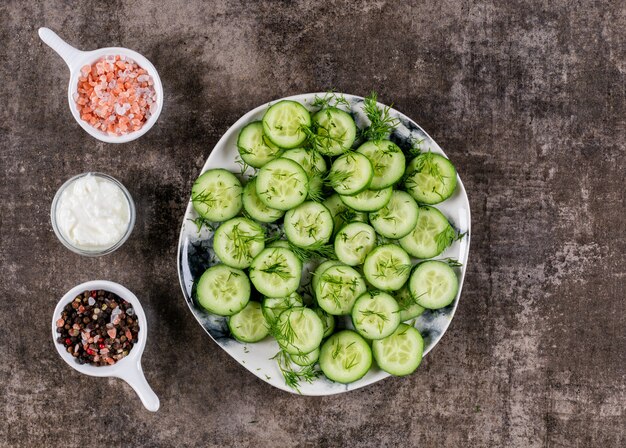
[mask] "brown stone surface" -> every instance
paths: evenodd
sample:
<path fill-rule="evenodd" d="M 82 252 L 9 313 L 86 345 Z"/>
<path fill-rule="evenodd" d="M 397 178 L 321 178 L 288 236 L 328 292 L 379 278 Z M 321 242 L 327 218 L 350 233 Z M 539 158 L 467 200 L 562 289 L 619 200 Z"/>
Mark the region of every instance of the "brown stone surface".
<path fill-rule="evenodd" d="M 148 0 L 129 2 L 4 1 L 0 5 L 0 152 L 1 163 L 0 332 L 0 446 L 307 446 L 626 447 L 626 213 L 623 181 L 626 164 L 626 9 L 622 0 L 574 1 L 287 2 L 185 2 Z M 377 89 L 380 98 L 416 120 L 438 141 L 458 167 L 472 204 L 473 232 L 468 275 L 457 315 L 447 334 L 413 377 L 390 379 L 352 393 L 324 398 L 297 397 L 270 387 L 240 367 L 207 336 L 188 311 L 178 285 L 175 254 L 179 228 L 192 181 L 221 134 L 248 109 L 281 96 L 330 88 L 361 95 Z M 131 388 L 119 380 L 84 377 L 69 369 L 56 354 L 49 333 L 50 316 L 59 296 L 79 282 L 103 277 L 125 284 L 141 298 L 151 326 L 143 367 L 163 406 L 155 415 L 144 410 Z M 68 71 L 60 58 L 38 40 L 37 27 L 48 26 L 82 49 L 121 45 L 145 54 L 159 69 L 167 96 L 158 125 L 138 141 L 118 146 L 96 142 L 73 121 L 66 103 Z M 132 237 L 116 254 L 92 260 L 72 254 L 57 241 L 50 226 L 49 205 L 56 190 L 69 176 L 89 170 L 105 171 L 121 179 L 135 198 L 139 217 Z"/>

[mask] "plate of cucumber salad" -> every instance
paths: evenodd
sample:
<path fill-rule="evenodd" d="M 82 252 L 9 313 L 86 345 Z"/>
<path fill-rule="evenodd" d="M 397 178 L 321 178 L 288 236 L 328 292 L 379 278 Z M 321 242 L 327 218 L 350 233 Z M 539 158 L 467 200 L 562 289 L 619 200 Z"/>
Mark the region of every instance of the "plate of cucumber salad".
<path fill-rule="evenodd" d="M 305 395 L 328 395 L 357 389 L 388 377 L 412 374 L 445 333 L 456 310 L 463 284 L 470 242 L 470 209 L 466 193 L 455 166 L 433 139 L 412 120 L 391 107 L 378 102 L 375 92 L 366 97 L 329 92 L 299 95 L 267 103 L 245 114 L 218 141 L 193 185 L 181 230 L 178 254 L 179 277 L 186 302 L 199 323 L 221 348 L 257 377 L 282 390 Z"/>

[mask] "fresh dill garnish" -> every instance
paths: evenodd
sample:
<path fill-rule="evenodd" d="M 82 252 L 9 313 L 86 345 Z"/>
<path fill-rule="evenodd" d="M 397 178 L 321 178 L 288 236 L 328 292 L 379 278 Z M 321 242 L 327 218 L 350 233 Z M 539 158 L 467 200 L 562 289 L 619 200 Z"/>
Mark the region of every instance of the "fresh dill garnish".
<path fill-rule="evenodd" d="M 390 116 L 391 106 L 384 106 L 381 110 L 377 104 L 377 92 L 372 92 L 369 96 L 365 97 L 364 102 L 363 110 L 370 122 L 370 124 L 366 129 L 362 131 L 361 136 L 366 140 L 379 141 L 389 137 L 389 136 L 399 123 L 397 119 Z"/>
<path fill-rule="evenodd" d="M 294 369 L 288 355 L 284 350 L 280 350 L 272 359 L 277 361 L 278 366 L 285 381 L 288 386 L 300 393 L 300 382 L 304 381 L 311 383 L 320 375 L 320 371 L 316 370 L 313 365 Z"/>
<path fill-rule="evenodd" d="M 207 190 L 203 190 L 203 191 L 192 195 L 192 203 L 198 203 L 203 204 L 210 208 L 215 206 L 218 199 L 215 197 L 215 193 L 211 191 Z"/>
<path fill-rule="evenodd" d="M 450 258 L 447 258 L 439 260 L 446 263 L 451 267 L 460 267 L 464 265 L 457 260 L 458 259 Z"/>
<path fill-rule="evenodd" d="M 194 219 L 189 219 L 191 218 L 187 219 L 192 222 L 196 225 L 197 229 L 197 231 L 199 234 L 204 226 L 205 226 L 211 230 L 214 231 L 216 230 L 215 224 L 211 222 L 200 216 L 199 216 Z"/>
<path fill-rule="evenodd" d="M 337 170 L 330 170 L 326 176 L 324 182 L 331 187 L 335 188 L 337 187 L 348 188 L 346 182 L 352 178 L 355 172 L 351 171 L 348 171 L 336 169 Z"/>
<path fill-rule="evenodd" d="M 301 261 L 305 262 L 315 258 L 337 259 L 336 255 L 334 251 L 334 246 L 330 244 L 323 244 L 321 243 L 315 244 L 306 248 L 302 248 L 293 244 L 294 243 L 289 242 L 290 249 Z"/>
<path fill-rule="evenodd" d="M 405 155 L 410 159 L 414 158 L 422 154 L 421 144 L 426 140 L 424 138 L 419 140 L 418 140 L 413 137 L 410 138 L 411 144 L 411 146 L 405 151 Z"/>
<path fill-rule="evenodd" d="M 251 168 L 251 166 L 244 161 L 243 160 L 242 158 L 238 157 L 235 160 L 235 161 L 240 167 L 240 176 L 243 177 L 244 177 L 249 168 Z"/>
<path fill-rule="evenodd" d="M 311 104 L 312 107 L 322 109 L 322 108 L 335 107 L 343 106 L 347 108 L 351 108 L 349 103 L 342 94 L 339 94 L 333 91 L 335 90 L 329 90 L 321 97 L 316 94 L 314 100 Z"/>
<path fill-rule="evenodd" d="M 226 235 L 232 244 L 230 250 L 234 255 L 237 260 L 252 260 L 251 245 L 255 242 L 260 242 L 264 241 L 263 235 L 258 233 L 252 232 L 252 233 L 240 228 L 241 223 L 237 223 L 233 227 L 230 233 Z"/>
<path fill-rule="evenodd" d="M 437 246 L 437 251 L 442 252 L 450 246 L 454 241 L 459 241 L 466 236 L 467 232 L 459 234 L 450 224 L 446 228 L 435 236 L 435 242 Z"/>
<path fill-rule="evenodd" d="M 332 128 L 337 126 L 331 119 L 330 124 L 331 128 L 324 127 L 318 123 L 313 123 L 312 127 L 301 126 L 300 130 L 306 135 L 305 146 L 309 148 L 319 150 L 326 153 L 332 152 L 331 150 L 335 145 L 335 144 L 342 148 L 343 151 L 347 151 L 351 148 L 343 148 L 344 139 L 345 135 L 345 131 L 341 134 L 337 136 L 333 135 Z"/>
<path fill-rule="evenodd" d="M 365 318 L 371 318 L 371 320 L 375 320 L 379 333 L 382 334 L 384 328 L 384 324 L 390 319 L 383 313 L 367 309 L 359 313 L 364 317 L 356 323 L 361 324 Z"/>

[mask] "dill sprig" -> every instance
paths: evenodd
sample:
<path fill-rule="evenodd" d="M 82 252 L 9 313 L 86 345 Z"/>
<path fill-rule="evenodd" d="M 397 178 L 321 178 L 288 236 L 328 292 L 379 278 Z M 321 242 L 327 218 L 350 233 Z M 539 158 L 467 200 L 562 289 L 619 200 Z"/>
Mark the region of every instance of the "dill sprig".
<path fill-rule="evenodd" d="M 426 140 L 422 139 L 418 140 L 412 137 L 411 138 L 411 145 L 405 152 L 405 154 L 409 160 L 416 157 L 422 154 L 421 144 Z"/>
<path fill-rule="evenodd" d="M 262 234 L 248 232 L 240 227 L 239 223 L 233 227 L 231 232 L 227 236 L 232 244 L 231 252 L 234 252 L 235 258 L 239 260 L 251 260 L 253 257 L 251 253 L 251 244 L 255 242 L 261 242 L 265 240 Z"/>
<path fill-rule="evenodd" d="M 325 244 L 321 243 L 315 244 L 306 248 L 299 247 L 290 242 L 289 243 L 290 249 L 303 263 L 310 260 L 316 258 L 337 259 L 336 255 L 334 251 L 334 246 L 330 244 Z"/>
<path fill-rule="evenodd" d="M 442 252 L 450 246 L 453 242 L 462 240 L 466 236 L 467 232 L 462 233 L 458 233 L 450 224 L 446 228 L 435 236 L 435 242 L 437 246 L 437 251 Z"/>
<path fill-rule="evenodd" d="M 360 314 L 364 317 L 358 323 L 362 323 L 364 319 L 369 317 L 376 321 L 376 323 L 379 333 L 382 334 L 384 328 L 384 324 L 390 319 L 383 313 L 368 309 L 363 311 L 362 310 Z"/>
<path fill-rule="evenodd" d="M 305 381 L 311 383 L 320 375 L 320 371 L 316 370 L 312 365 L 295 369 L 294 368 L 289 356 L 284 350 L 280 350 L 272 359 L 277 361 L 278 366 L 285 381 L 288 386 L 300 393 L 300 382 Z"/>
<path fill-rule="evenodd" d="M 199 216 L 194 219 L 189 219 L 191 218 L 187 219 L 192 222 L 196 225 L 197 229 L 197 231 L 199 234 L 204 226 L 205 226 L 211 230 L 214 231 L 216 230 L 216 225 L 213 223 L 200 216 Z"/>
<path fill-rule="evenodd" d="M 461 263 L 456 259 L 448 257 L 449 258 L 447 258 L 439 260 L 446 263 L 451 267 L 460 267 L 464 265 Z M 460 237 L 462 238 L 465 234 L 464 234 Z"/>
<path fill-rule="evenodd" d="M 347 108 L 351 108 L 349 103 L 342 94 L 339 94 L 333 91 L 335 90 L 329 90 L 321 97 L 316 94 L 314 100 L 311 104 L 312 107 L 322 109 L 322 108 L 343 106 Z"/>
<path fill-rule="evenodd" d="M 391 106 L 384 106 L 381 110 L 377 104 L 377 93 L 372 91 L 369 96 L 365 97 L 363 109 L 371 124 L 360 135 L 366 140 L 379 141 L 389 137 L 389 136 L 399 123 L 397 119 L 390 116 Z"/>
<path fill-rule="evenodd" d="M 204 191 L 192 195 L 192 203 L 198 203 L 206 205 L 208 207 L 214 207 L 218 199 L 216 197 L 214 192 L 207 190 L 202 190 Z"/>

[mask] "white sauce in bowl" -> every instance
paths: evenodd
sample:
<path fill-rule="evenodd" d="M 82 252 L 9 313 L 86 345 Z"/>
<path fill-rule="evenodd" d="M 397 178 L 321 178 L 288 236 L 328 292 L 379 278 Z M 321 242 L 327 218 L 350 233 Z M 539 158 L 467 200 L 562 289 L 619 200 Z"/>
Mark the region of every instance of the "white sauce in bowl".
<path fill-rule="evenodd" d="M 92 174 L 88 174 L 78 178 L 66 186 L 60 195 L 56 207 L 56 224 L 60 232 L 67 241 L 76 248 L 84 250 L 98 250 L 110 248 L 120 241 L 128 229 L 131 217 L 130 206 L 128 199 L 120 187 L 112 181 L 106 178 Z"/>

